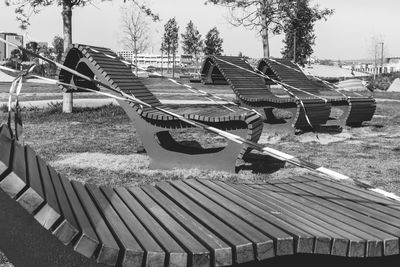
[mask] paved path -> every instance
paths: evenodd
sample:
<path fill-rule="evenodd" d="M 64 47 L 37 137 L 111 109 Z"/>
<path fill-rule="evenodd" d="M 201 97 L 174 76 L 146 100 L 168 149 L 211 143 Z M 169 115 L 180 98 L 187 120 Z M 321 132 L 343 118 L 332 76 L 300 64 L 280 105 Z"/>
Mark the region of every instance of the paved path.
<path fill-rule="evenodd" d="M 117 101 L 115 99 L 107 98 L 98 98 L 94 99 L 74 99 L 74 107 L 98 107 L 111 104 L 118 105 Z M 48 107 L 49 104 L 54 103 L 62 103 L 62 99 L 56 100 L 49 100 L 27 101 L 20 101 L 20 106 L 30 108 L 28 107 L 32 107 L 43 108 Z M 215 105 L 216 103 L 211 101 L 189 100 L 163 100 L 159 100 L 164 104 L 177 104 L 181 105 L 185 104 L 190 105 Z M 0 106 L 7 105 L 7 102 L 0 102 Z M 218 100 L 218 104 L 227 104 L 227 102 L 219 101 Z"/>
<path fill-rule="evenodd" d="M 98 98 L 94 99 L 87 98 L 83 99 L 74 99 L 74 107 L 98 107 L 111 104 L 118 105 L 117 101 L 115 99 L 107 98 Z M 211 101 L 193 100 L 180 100 L 163 99 L 159 100 L 164 104 L 193 105 L 215 105 L 216 103 Z M 20 104 L 21 107 L 28 107 L 26 108 L 32 107 L 43 108 L 47 107 L 51 103 L 62 103 L 61 98 L 56 100 L 49 100 L 27 101 L 21 101 Z M 400 100 L 388 99 L 384 99 L 376 98 L 377 102 L 396 102 L 400 103 Z M 222 101 L 218 101 L 217 104 L 228 104 L 228 102 Z M 0 106 L 7 105 L 7 102 L 0 102 Z"/>
<path fill-rule="evenodd" d="M 391 99 L 387 99 L 375 98 L 377 102 L 400 102 L 400 100 Z"/>

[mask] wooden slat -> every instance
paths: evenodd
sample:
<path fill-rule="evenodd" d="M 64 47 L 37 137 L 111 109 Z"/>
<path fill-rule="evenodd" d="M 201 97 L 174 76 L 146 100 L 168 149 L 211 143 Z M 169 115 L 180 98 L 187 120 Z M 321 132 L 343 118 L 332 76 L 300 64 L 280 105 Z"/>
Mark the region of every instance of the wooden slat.
<path fill-rule="evenodd" d="M 94 201 L 97 205 L 99 210 L 104 217 L 109 227 L 120 247 L 120 261 L 123 266 L 141 266 L 144 256 L 144 252 L 140 245 L 132 235 L 129 230 L 113 208 L 111 204 L 97 186 L 89 184 L 85 186 L 91 195 Z"/>
<path fill-rule="evenodd" d="M 0 152 L 1 150 L 0 157 L 0 181 L 3 179 L 6 173 L 9 169 L 11 165 L 12 153 L 13 142 L 10 138 L 9 132 L 8 130 L 9 128 L 3 125 L 0 130 Z"/>
<path fill-rule="evenodd" d="M 381 200 L 375 201 L 368 199 L 368 193 L 364 190 L 360 191 L 356 190 L 350 186 L 346 186 L 319 179 L 322 180 L 317 183 L 329 188 L 329 192 L 333 193 L 342 197 L 349 201 L 356 202 L 358 205 L 358 211 L 367 209 L 371 210 L 371 213 L 368 212 L 369 215 L 374 216 L 378 219 L 391 223 L 396 227 L 400 218 L 400 210 L 397 208 L 400 207 L 398 203 L 393 203 L 390 201 L 391 204 L 383 204 L 379 201 Z M 302 177 L 306 182 L 311 184 L 315 186 L 314 179 L 310 180 L 307 178 Z M 362 193 L 367 193 L 363 199 Z M 375 215 L 375 211 L 379 211 L 379 213 Z M 364 207 L 359 207 L 361 205 Z"/>
<path fill-rule="evenodd" d="M 45 229 L 49 229 L 55 225 L 57 221 L 61 216 L 61 211 L 57 199 L 54 187 L 53 186 L 49 171 L 48 170 L 47 165 L 45 161 L 39 157 L 37 157 L 37 160 L 40 172 L 41 178 L 41 183 L 42 183 L 45 196 L 46 204 L 35 216 L 35 218 Z"/>
<path fill-rule="evenodd" d="M 115 191 L 124 202 L 135 215 L 138 219 L 152 236 L 168 254 L 167 260 L 168 265 L 172 266 L 176 266 L 185 267 L 188 265 L 188 257 L 186 252 L 166 230 L 154 219 L 134 197 L 129 193 L 127 189 L 123 188 L 116 188 Z"/>
<path fill-rule="evenodd" d="M 72 180 L 72 184 L 82 204 L 95 231 L 101 242 L 100 247 L 96 256 L 97 262 L 110 265 L 116 265 L 118 260 L 120 249 L 113 236 L 103 219 L 102 216 L 91 199 L 88 193 L 85 188 L 81 183 Z"/>
<path fill-rule="evenodd" d="M 67 178 L 58 176 L 59 179 L 68 198 L 68 201 L 71 207 L 80 231 L 79 234 L 79 238 L 75 241 L 74 246 L 74 250 L 85 256 L 89 258 L 93 257 L 96 250 L 100 243 L 95 231 L 91 225 L 87 216 L 73 188 L 71 182 Z M 69 216 L 65 215 L 67 221 Z"/>
<path fill-rule="evenodd" d="M 319 199 L 317 200 L 308 198 L 306 194 L 300 190 L 298 190 L 289 185 L 280 184 L 273 187 L 267 186 L 262 186 L 271 190 L 276 190 L 285 198 L 292 199 L 292 200 L 296 199 L 298 203 L 309 209 L 318 210 L 323 219 L 331 221 L 333 218 L 338 224 L 342 225 L 343 229 L 363 238 L 367 240 L 367 256 L 381 256 L 383 251 L 389 248 L 398 248 L 398 238 L 392 236 L 349 217 L 338 212 L 337 212 L 335 207 L 329 208 L 320 204 Z M 301 197 L 296 197 L 296 195 Z"/>
<path fill-rule="evenodd" d="M 291 184 L 292 186 L 302 190 L 305 192 L 318 196 L 320 199 L 320 204 L 330 208 L 334 208 L 338 212 L 342 214 L 347 216 L 381 231 L 387 233 L 396 237 L 400 236 L 400 227 L 388 224 L 384 221 L 377 219 L 373 218 L 374 211 L 369 210 L 368 214 L 363 214 L 359 211 L 363 209 L 363 206 L 353 202 L 345 201 L 342 204 L 343 197 L 339 197 L 332 194 L 326 193 L 320 194 L 324 188 L 323 186 L 317 187 L 313 187 L 303 183 L 298 183 L 296 184 Z M 388 243 L 388 247 L 385 247 L 384 252 L 385 255 L 392 255 L 399 254 L 399 246 L 390 246 Z M 328 190 L 325 186 L 325 190 Z"/>
<path fill-rule="evenodd" d="M 340 183 L 332 181 L 329 181 L 325 179 L 322 180 L 320 179 L 322 178 L 315 177 L 314 179 L 320 180 L 322 181 L 320 182 L 322 183 L 354 195 L 354 197 L 359 197 L 365 201 L 370 202 L 372 203 L 370 204 L 378 203 L 384 206 L 386 205 L 387 206 L 393 209 L 399 210 L 400 208 L 400 204 L 396 201 L 385 197 L 377 193 L 359 188 L 349 185 L 344 185 Z"/>
<path fill-rule="evenodd" d="M 162 207 L 177 221 L 189 232 L 203 243 L 212 253 L 212 266 L 224 266 L 232 264 L 232 250 L 224 241 L 220 239 L 211 232 L 200 223 L 194 219 L 187 213 L 169 199 L 159 191 L 152 186 L 148 185 L 141 188 L 151 197 Z"/>
<path fill-rule="evenodd" d="M 322 233 L 332 238 L 331 254 L 334 255 L 342 256 L 363 255 L 365 248 L 365 241 L 342 230 L 329 223 L 318 218 L 307 212 L 297 209 L 291 205 L 285 203 L 269 195 L 245 186 L 231 184 L 217 183 L 222 187 L 243 198 L 255 205 L 267 211 L 278 214 L 289 223 L 295 226 L 307 229 L 311 233 L 315 235 L 316 239 L 314 249 L 314 253 L 321 254 L 321 250 L 324 250 L 324 245 L 320 247 L 319 240 Z M 322 238 L 321 243 L 324 244 L 324 239 Z"/>
<path fill-rule="evenodd" d="M 12 198 L 14 198 L 25 188 L 27 184 L 26 169 L 25 154 L 25 150 L 23 146 L 16 142 L 13 142 L 12 151 L 12 156 L 10 168 L 10 171 L 5 178 L 0 181 L 0 188 Z"/>
<path fill-rule="evenodd" d="M 252 241 L 256 249 L 256 256 L 258 260 L 274 257 L 275 256 L 274 245 L 274 241 L 269 237 L 240 218 L 236 216 L 229 211 L 212 201 L 186 184 L 180 181 L 175 181 L 171 183 L 171 184 L 193 200 L 194 201 L 223 222 L 233 228 L 244 236 L 248 239 Z"/>
<path fill-rule="evenodd" d="M 78 235 L 79 231 L 79 227 L 77 222 L 75 218 L 67 196 L 64 190 L 58 175 L 53 167 L 48 167 L 51 179 L 54 186 L 55 191 L 60 208 L 61 213 L 64 219 L 63 221 L 54 231 L 55 236 L 62 242 L 66 245 L 70 244 L 74 238 Z"/>
<path fill-rule="evenodd" d="M 386 209 L 388 208 L 373 202 L 374 201 L 367 201 L 361 198 L 356 195 L 345 192 L 318 182 L 308 181 L 304 184 L 316 188 L 320 191 L 320 195 L 327 198 L 329 197 L 330 201 L 334 201 L 355 211 L 363 213 L 363 214 L 393 225 L 393 226 L 397 226 L 400 218 L 400 211 L 392 208 Z M 301 177 L 293 177 L 293 180 L 298 181 L 304 183 L 305 178 Z"/>
<path fill-rule="evenodd" d="M 166 182 L 157 183 L 157 188 L 160 190 L 171 199 L 172 199 L 182 208 L 193 217 L 204 225 L 214 233 L 227 242 L 233 249 L 234 262 L 239 264 L 251 261 L 255 259 L 255 252 L 251 242 L 235 230 L 217 218 L 205 209 L 200 206 Z"/>
<path fill-rule="evenodd" d="M 315 243 L 315 247 L 318 251 L 319 254 L 330 254 L 331 242 L 331 238 L 315 230 L 314 228 L 305 226 L 308 224 L 303 224 L 300 226 L 293 224 L 294 220 L 290 220 L 287 224 L 288 217 L 279 213 L 274 214 L 257 207 L 245 196 L 237 196 L 225 188 L 209 181 L 198 181 L 214 191 L 215 191 L 256 215 L 262 218 L 268 222 L 284 230 L 292 235 L 296 240 L 296 253 L 314 253 L 314 238 L 316 239 Z M 280 218 L 285 216 L 285 219 Z"/>
<path fill-rule="evenodd" d="M 20 204 L 23 207 L 31 214 L 38 209 L 40 205 L 44 202 L 44 194 L 42 186 L 41 181 L 38 165 L 36 158 L 36 153 L 27 145 L 26 151 L 27 175 L 29 182 L 29 188 L 25 191 L 23 193 L 17 200 Z"/>
<path fill-rule="evenodd" d="M 286 197 L 276 193 L 274 190 L 263 190 L 257 189 L 258 193 L 264 194 L 264 198 L 268 199 L 268 195 L 269 196 L 281 202 L 291 206 L 296 209 L 300 212 L 304 212 L 309 214 L 318 219 L 324 222 L 326 226 L 334 230 L 339 234 L 348 232 L 350 234 L 345 234 L 344 237 L 349 239 L 350 243 L 348 257 L 364 257 L 366 249 L 367 244 L 365 244 L 367 239 L 363 235 L 364 233 L 355 228 L 347 227 L 347 225 L 337 220 L 333 219 L 327 219 L 327 217 L 317 209 L 307 207 L 307 206 L 299 202 L 299 200 Z M 355 239 L 351 239 L 355 236 L 359 236 Z M 360 242 L 360 238 L 362 238 L 364 242 Z M 372 246 L 376 243 L 372 242 Z M 340 231 L 336 230 L 340 228 Z"/>
<path fill-rule="evenodd" d="M 294 243 L 293 236 L 282 230 L 275 225 L 283 222 L 269 215 L 262 216 L 261 217 L 259 213 L 255 214 L 247 210 L 229 199 L 225 196 L 223 196 L 214 191 L 198 182 L 194 180 L 187 180 L 186 183 L 212 200 L 233 213 L 237 216 L 263 233 L 268 236 L 274 239 L 275 247 L 275 252 L 277 256 L 290 255 L 294 253 Z M 298 238 L 302 241 L 301 242 L 311 241 L 312 245 L 312 237 L 306 233 L 300 233 L 305 237 L 303 241 L 301 237 Z"/>
<path fill-rule="evenodd" d="M 141 203 L 163 226 L 169 232 L 174 236 L 174 238 L 188 250 L 190 257 L 190 263 L 194 266 L 210 266 L 210 251 L 206 248 L 169 215 L 158 205 L 143 191 L 139 188 L 129 188 L 130 191 Z"/>
<path fill-rule="evenodd" d="M 108 187 L 101 187 L 101 190 L 107 198 L 112 205 L 116 212 L 125 224 L 130 231 L 126 233 L 127 235 L 132 234 L 143 248 L 145 252 L 143 262 L 144 266 L 160 266 L 160 267 L 164 266 L 165 257 L 165 253 L 163 250 L 152 237 L 150 233 L 146 229 L 115 192 L 112 188 Z"/>

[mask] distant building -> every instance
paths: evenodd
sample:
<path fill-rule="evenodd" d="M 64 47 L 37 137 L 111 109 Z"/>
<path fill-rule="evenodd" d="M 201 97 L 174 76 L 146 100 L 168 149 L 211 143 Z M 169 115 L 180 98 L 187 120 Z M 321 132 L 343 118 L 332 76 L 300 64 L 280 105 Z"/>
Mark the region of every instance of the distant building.
<path fill-rule="evenodd" d="M 365 72 L 373 74 L 385 73 L 400 72 L 400 57 L 391 57 L 389 58 L 385 58 L 383 62 L 383 68 L 381 65 L 381 61 L 377 59 L 376 65 L 373 63 L 362 62 L 362 63 L 355 64 L 354 69 L 358 71 Z"/>
<path fill-rule="evenodd" d="M 164 54 L 163 55 L 159 54 L 137 54 L 137 63 L 139 67 L 146 68 L 150 66 L 159 68 L 163 67 L 167 67 L 168 61 L 168 55 Z M 189 65 L 193 63 L 193 55 L 188 55 L 182 54 L 184 55 L 175 55 L 175 63 L 178 67 L 180 65 L 185 66 Z M 130 50 L 123 50 L 116 53 L 126 60 L 131 62 L 135 62 L 135 56 L 134 51 Z M 170 66 L 173 62 L 173 57 L 171 54 L 169 60 Z"/>
<path fill-rule="evenodd" d="M 384 72 L 390 72 L 388 73 L 395 72 L 399 72 L 400 70 L 400 57 L 393 57 L 389 58 L 386 58 L 384 62 Z"/>
<path fill-rule="evenodd" d="M 23 46 L 23 36 L 15 33 L 0 32 L 0 37 L 11 43 L 15 44 L 19 46 Z M 11 57 L 11 52 L 16 49 L 16 48 L 11 45 L 0 42 L 0 61 L 3 61 Z"/>

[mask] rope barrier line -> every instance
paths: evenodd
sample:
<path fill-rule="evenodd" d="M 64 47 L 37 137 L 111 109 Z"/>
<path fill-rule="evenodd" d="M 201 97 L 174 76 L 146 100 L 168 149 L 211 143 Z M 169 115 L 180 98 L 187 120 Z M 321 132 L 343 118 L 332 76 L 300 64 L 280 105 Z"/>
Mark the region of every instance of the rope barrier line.
<path fill-rule="evenodd" d="M 326 175 L 327 176 L 336 180 L 346 180 L 353 181 L 355 185 L 375 192 L 383 195 L 389 198 L 400 201 L 400 197 L 399 197 L 392 193 L 387 192 L 381 189 L 371 187 L 371 186 L 357 179 L 352 178 L 334 171 L 297 158 L 296 157 L 277 150 L 266 146 L 262 146 L 251 141 L 242 138 L 238 136 L 213 127 L 208 126 L 201 123 L 195 122 L 185 118 L 184 117 L 160 108 L 152 107 L 175 117 L 196 127 L 212 132 L 242 145 L 245 144 L 252 148 L 283 161 L 285 161 L 299 167 L 308 169 L 314 172 Z M 109 97 L 116 99 L 130 102 L 151 107 L 151 105 L 133 97 L 128 98 L 122 97 L 107 93 L 101 92 L 91 89 L 61 82 L 57 80 L 46 78 L 36 75 L 30 75 L 28 76 L 41 79 L 61 85 L 73 88 L 86 90 Z"/>
<path fill-rule="evenodd" d="M 15 73 L 15 74 L 19 74 L 21 72 L 19 71 L 5 67 L 0 65 L 0 69 Z"/>
<path fill-rule="evenodd" d="M 125 97 L 120 97 L 115 95 L 97 91 L 89 88 L 83 88 L 86 90 L 104 95 L 125 101 L 131 102 L 155 109 L 178 119 L 195 127 L 203 129 L 221 136 L 232 141 L 242 145 L 244 144 L 254 149 L 265 153 L 270 156 L 289 163 L 299 167 L 304 168 L 309 170 L 337 180 L 347 180 L 353 182 L 354 185 L 376 192 L 390 198 L 400 201 L 400 197 L 392 193 L 387 192 L 381 189 L 375 188 L 368 184 L 358 179 L 347 176 L 321 166 L 316 165 L 293 156 L 266 146 L 261 145 L 245 139 L 241 137 L 202 123 L 193 121 L 182 116 L 162 108 L 155 107 L 137 98 L 114 89 L 110 89 L 113 91 L 123 95 Z M 72 85 L 60 82 L 56 80 L 34 75 L 31 76 L 55 82 L 57 84 L 78 88 L 77 86 Z M 91 81 L 92 79 L 80 73 L 79 77 Z M 60 64 L 57 64 L 63 66 L 62 68 L 67 71 L 71 71 L 72 75 L 75 71 L 70 69 Z M 46 59 L 50 61 L 52 60 Z"/>
<path fill-rule="evenodd" d="M 161 78 L 169 80 L 169 81 L 185 88 L 193 93 L 199 94 L 204 96 L 212 102 L 213 102 L 219 105 L 232 112 L 236 111 L 214 100 L 213 98 L 226 102 L 231 105 L 233 105 L 241 109 L 254 112 L 260 115 L 261 116 L 256 110 L 252 109 L 247 109 L 249 108 L 239 106 L 238 104 L 232 101 L 223 98 L 196 88 L 188 84 L 183 83 L 171 78 L 165 76 L 159 73 L 154 71 L 150 71 L 146 69 L 141 67 L 130 61 L 124 60 L 120 58 L 109 55 L 103 52 L 101 52 L 93 48 L 89 47 L 87 47 L 91 50 L 97 53 L 101 53 L 106 56 L 113 59 L 116 59 L 127 65 L 132 66 L 136 68 L 147 72 L 157 76 Z"/>

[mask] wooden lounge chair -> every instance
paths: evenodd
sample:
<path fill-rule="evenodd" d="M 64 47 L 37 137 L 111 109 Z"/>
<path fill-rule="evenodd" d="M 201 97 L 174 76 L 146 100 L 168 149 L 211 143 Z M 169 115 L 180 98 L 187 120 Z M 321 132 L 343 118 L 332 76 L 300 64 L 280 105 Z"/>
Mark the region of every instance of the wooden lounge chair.
<path fill-rule="evenodd" d="M 199 168 L 229 171 L 233 172 L 238 170 L 236 161 L 245 157 L 249 149 L 230 141 L 226 147 L 210 148 L 205 148 L 189 146 L 176 142 L 170 134 L 170 130 L 193 127 L 169 115 L 149 107 L 143 107 L 120 100 L 119 103 L 133 122 L 145 149 L 150 158 L 150 168 L 159 169 L 186 168 Z M 169 110 L 169 108 L 161 103 L 143 84 L 132 72 L 129 67 L 117 59 L 117 55 L 111 49 L 77 44 L 71 46 L 66 52 L 63 59 L 64 65 L 92 78 L 95 78 L 116 90 L 130 94 L 152 106 Z M 205 110 L 196 114 L 180 114 L 185 117 L 204 124 L 225 130 L 252 141 L 257 142 L 262 132 L 262 121 L 259 115 L 253 112 L 245 113 L 241 111 L 234 113 L 230 111 L 220 112 L 221 116 L 214 116 L 216 108 L 212 110 Z M 60 81 L 98 90 L 100 90 L 94 83 L 89 82 L 62 70 L 59 74 Z"/>
<path fill-rule="evenodd" d="M 253 69 L 241 57 L 221 56 L 209 56 L 204 59 L 201 73 L 204 84 L 229 84 L 233 90 L 242 106 L 253 108 L 260 108 L 264 109 L 265 115 L 265 122 L 269 124 L 273 124 L 275 128 L 281 128 L 292 131 L 300 130 L 305 131 L 311 128 L 310 123 L 315 128 L 325 124 L 329 118 L 330 104 L 319 98 L 310 97 L 310 95 L 300 93 L 296 94 L 301 100 L 291 97 L 279 97 L 273 94 L 265 85 L 263 78 L 255 74 L 236 67 L 231 64 L 253 71 Z M 273 113 L 273 109 L 284 109 L 292 114 L 290 119 L 286 121 L 278 120 Z M 308 115 L 309 123 L 306 116 Z"/>
<path fill-rule="evenodd" d="M 227 266 L 241 264 L 240 266 L 320 266 L 327 263 L 350 267 L 397 266 L 399 261 L 400 212 L 399 203 L 385 198 L 372 192 L 309 175 L 251 185 L 195 180 L 166 182 L 138 187 L 120 187 L 98 186 L 72 181 L 60 175 L 28 146 L 24 146 L 9 136 L 8 126 L 0 126 L 0 249 L 16 267 L 49 266 L 93 266 L 168 267 Z"/>
<path fill-rule="evenodd" d="M 284 83 L 301 89 L 305 91 L 322 97 L 328 100 L 333 105 L 331 106 L 342 110 L 342 115 L 338 118 L 336 123 L 342 126 L 348 125 L 351 126 L 360 126 L 365 121 L 370 121 L 374 114 L 376 107 L 376 101 L 371 97 L 354 96 L 350 97 L 340 93 L 326 86 L 320 86 L 306 76 L 296 64 L 286 59 L 274 59 L 272 60 L 265 58 L 258 62 L 258 69 L 269 76 Z M 266 80 L 266 84 L 272 84 L 273 82 L 267 79 Z M 290 87 L 285 88 L 295 93 L 297 92 L 291 89 Z"/>

